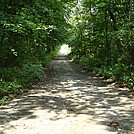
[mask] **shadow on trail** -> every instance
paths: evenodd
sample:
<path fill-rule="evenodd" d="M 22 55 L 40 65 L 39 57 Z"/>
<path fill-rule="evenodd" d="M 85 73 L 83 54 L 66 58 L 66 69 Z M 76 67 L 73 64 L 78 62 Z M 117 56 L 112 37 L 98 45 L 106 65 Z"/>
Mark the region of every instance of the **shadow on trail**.
<path fill-rule="evenodd" d="M 70 116 L 76 117 L 83 114 L 89 116 L 87 122 L 95 121 L 98 124 L 105 125 L 109 131 L 118 131 L 112 129 L 108 126 L 111 121 L 115 121 L 119 122 L 120 126 L 119 127 L 121 131 L 125 132 L 134 128 L 134 105 L 133 98 L 134 92 L 126 89 L 120 88 L 115 88 L 108 86 L 108 82 L 105 82 L 103 79 L 93 75 L 89 72 L 84 71 L 81 67 L 73 63 L 65 57 L 65 58 L 60 56 L 55 58 L 52 63 L 52 68 L 53 72 L 50 79 L 49 83 L 45 84 L 43 80 L 38 83 L 38 84 L 33 86 L 33 90 L 32 90 L 26 95 L 14 100 L 7 105 L 3 106 L 0 110 L 0 124 L 3 129 L 6 125 L 12 121 L 18 120 L 22 118 L 35 120 L 39 117 L 34 113 L 36 109 L 45 110 L 49 113 L 54 112 L 56 113 L 48 118 L 53 121 L 66 118 Z M 4 131 L 0 133 L 0 134 L 4 134 Z"/>

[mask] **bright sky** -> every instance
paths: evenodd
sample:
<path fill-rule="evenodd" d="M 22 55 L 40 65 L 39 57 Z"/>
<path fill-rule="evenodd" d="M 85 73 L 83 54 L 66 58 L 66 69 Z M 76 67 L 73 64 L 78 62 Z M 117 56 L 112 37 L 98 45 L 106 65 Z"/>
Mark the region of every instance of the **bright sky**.
<path fill-rule="evenodd" d="M 68 45 L 62 45 L 60 51 L 60 53 L 66 55 L 70 53 L 71 51 L 71 47 L 70 49 Z"/>

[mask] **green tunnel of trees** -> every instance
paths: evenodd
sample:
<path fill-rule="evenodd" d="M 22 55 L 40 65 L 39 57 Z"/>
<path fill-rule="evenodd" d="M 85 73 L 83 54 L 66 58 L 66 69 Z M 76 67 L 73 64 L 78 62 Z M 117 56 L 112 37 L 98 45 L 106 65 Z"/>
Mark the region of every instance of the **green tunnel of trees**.
<path fill-rule="evenodd" d="M 7 94 L 12 94 L 15 92 L 21 92 L 25 86 L 34 80 L 40 77 L 46 67 L 51 59 L 57 52 L 57 48 L 63 44 L 68 44 L 72 49 L 70 56 L 73 60 L 81 64 L 85 68 L 89 70 L 93 70 L 100 74 L 110 77 L 120 82 L 129 88 L 133 88 L 134 76 L 134 49 L 133 38 L 134 22 L 133 1 L 131 0 L 62 0 L 0 0 L 1 7 L 0 8 L 0 70 L 1 78 L 0 97 L 3 98 L 3 95 L 6 99 Z"/>

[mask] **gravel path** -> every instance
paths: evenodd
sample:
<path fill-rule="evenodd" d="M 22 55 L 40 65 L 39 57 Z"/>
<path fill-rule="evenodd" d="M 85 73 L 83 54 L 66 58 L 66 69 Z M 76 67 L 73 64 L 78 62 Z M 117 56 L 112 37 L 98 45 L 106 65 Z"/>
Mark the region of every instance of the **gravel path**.
<path fill-rule="evenodd" d="M 75 64 L 69 60 L 64 56 L 58 56 L 51 62 L 51 68 L 52 72 L 48 78 L 49 79 L 46 83 L 46 76 L 40 81 L 36 84 L 32 86 L 34 87 L 29 92 L 22 96 L 15 99 L 8 103 L 1 106 L 0 111 L 0 134 L 134 134 L 134 92 L 125 88 L 117 88 L 113 86 L 108 81 L 102 78 L 96 76 L 89 72 L 84 71 L 79 65 Z M 110 122 L 115 122 L 119 123 L 117 127 L 109 126 Z"/>

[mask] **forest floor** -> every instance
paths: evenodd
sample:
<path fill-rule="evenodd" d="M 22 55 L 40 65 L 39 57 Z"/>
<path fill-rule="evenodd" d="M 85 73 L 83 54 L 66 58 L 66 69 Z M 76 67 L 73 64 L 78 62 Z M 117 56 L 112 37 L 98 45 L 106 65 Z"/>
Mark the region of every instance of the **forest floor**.
<path fill-rule="evenodd" d="M 51 71 L 48 76 L 44 75 L 41 80 L 37 83 L 32 85 L 32 89 L 27 93 L 21 96 L 19 96 L 11 101 L 4 104 L 0 107 L 0 134 L 133 134 L 134 132 L 134 92 L 126 88 L 121 88 L 115 87 L 113 83 L 109 80 L 104 79 L 103 77 L 99 77 L 92 73 L 84 70 L 78 65 L 74 63 L 65 56 L 58 56 L 51 62 Z M 117 122 L 119 126 L 115 127 L 109 125 L 112 122 Z"/>

